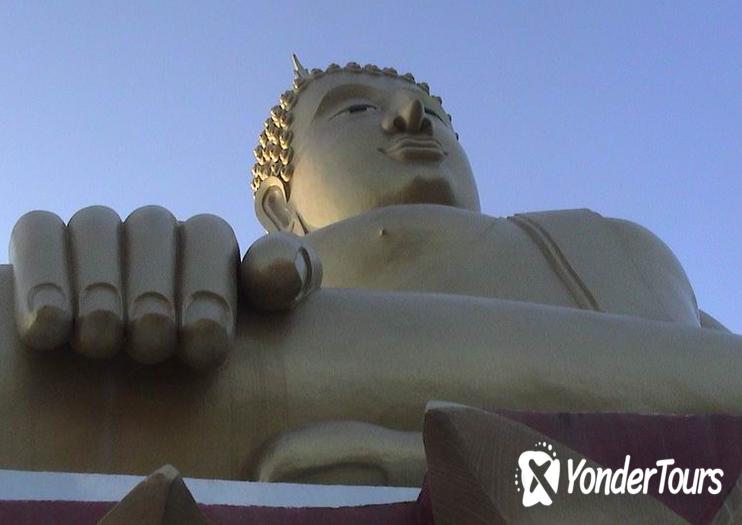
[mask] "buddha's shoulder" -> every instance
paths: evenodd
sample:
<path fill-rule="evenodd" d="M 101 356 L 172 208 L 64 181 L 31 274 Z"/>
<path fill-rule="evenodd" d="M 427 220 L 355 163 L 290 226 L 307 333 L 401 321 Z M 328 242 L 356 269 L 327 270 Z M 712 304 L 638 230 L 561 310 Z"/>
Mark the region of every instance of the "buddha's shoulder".
<path fill-rule="evenodd" d="M 646 267 L 644 271 L 655 273 L 665 273 L 668 277 L 672 277 L 681 282 L 690 290 L 690 284 L 687 276 L 680 262 L 672 250 L 661 238 L 644 226 L 628 220 L 615 218 L 603 218 L 606 224 L 622 242 L 624 247 L 636 264 Z"/>
<path fill-rule="evenodd" d="M 583 247 L 595 246 L 599 250 L 605 246 L 604 240 L 607 236 L 620 245 L 622 251 L 636 262 L 649 263 L 659 266 L 662 271 L 671 271 L 685 275 L 677 258 L 667 244 L 659 237 L 647 228 L 635 222 L 620 218 L 605 217 L 594 211 L 587 209 L 566 209 L 516 214 L 511 218 L 525 227 L 539 230 L 559 243 L 568 243 Z"/>

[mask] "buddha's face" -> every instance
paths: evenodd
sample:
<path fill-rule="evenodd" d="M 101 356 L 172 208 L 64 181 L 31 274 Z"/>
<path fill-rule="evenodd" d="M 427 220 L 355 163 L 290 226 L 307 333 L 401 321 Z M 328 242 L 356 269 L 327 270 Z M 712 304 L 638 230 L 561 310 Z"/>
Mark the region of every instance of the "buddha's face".
<path fill-rule="evenodd" d="M 442 107 L 436 100 L 414 85 L 400 78 L 343 72 L 329 74 L 310 82 L 300 95 L 293 111 L 294 172 L 290 184 L 288 200 L 306 230 L 311 231 L 379 207 L 398 204 L 426 203 L 447 205 L 479 211 L 479 197 L 468 160 Z"/>

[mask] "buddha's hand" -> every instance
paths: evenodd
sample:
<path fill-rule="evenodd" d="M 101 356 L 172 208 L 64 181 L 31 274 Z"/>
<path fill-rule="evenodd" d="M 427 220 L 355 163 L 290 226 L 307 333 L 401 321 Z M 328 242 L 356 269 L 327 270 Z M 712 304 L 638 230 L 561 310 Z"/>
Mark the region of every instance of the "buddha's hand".
<path fill-rule="evenodd" d="M 123 347 L 133 359 L 146 364 L 159 363 L 174 354 L 195 368 L 208 368 L 220 364 L 225 358 L 235 334 L 239 273 L 244 295 L 254 308 L 270 311 L 291 309 L 321 284 L 322 270 L 319 259 L 311 247 L 300 238 L 289 234 L 272 234 L 259 239 L 248 251 L 238 273 L 239 249 L 231 226 L 214 215 L 198 215 L 180 224 L 165 208 L 153 206 L 137 209 L 123 223 L 115 211 L 97 206 L 84 209 L 75 214 L 67 225 L 53 213 L 37 211 L 26 214 L 18 221 L 11 236 L 10 261 L 14 268 L 16 315 L 19 336 L 27 347 L 41 351 L 59 348 L 68 343 L 77 352 L 93 358 L 113 357 Z"/>
<path fill-rule="evenodd" d="M 53 350 L 69 343 L 78 353 L 97 358 L 113 357 L 123 347 L 134 360 L 149 364 L 159 363 L 174 354 L 195 368 L 214 367 L 224 360 L 235 334 L 239 249 L 232 229 L 224 220 L 212 215 L 198 215 L 180 224 L 168 210 L 152 206 L 137 209 L 123 223 L 115 212 L 105 207 L 90 207 L 77 212 L 67 225 L 53 213 L 37 211 L 26 214 L 16 224 L 11 238 L 10 261 L 14 268 L 16 319 L 20 338 L 27 347 L 38 350 Z"/>

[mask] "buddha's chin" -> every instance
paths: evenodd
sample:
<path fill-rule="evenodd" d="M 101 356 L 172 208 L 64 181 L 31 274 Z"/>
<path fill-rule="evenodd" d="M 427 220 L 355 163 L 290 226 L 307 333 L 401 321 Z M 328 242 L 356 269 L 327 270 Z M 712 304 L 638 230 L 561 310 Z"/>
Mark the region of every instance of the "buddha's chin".
<path fill-rule="evenodd" d="M 396 191 L 385 194 L 379 201 L 379 206 L 388 206 L 410 204 L 431 204 L 451 206 L 460 206 L 452 187 L 446 179 L 439 177 L 415 177 L 407 184 L 397 189 Z"/>

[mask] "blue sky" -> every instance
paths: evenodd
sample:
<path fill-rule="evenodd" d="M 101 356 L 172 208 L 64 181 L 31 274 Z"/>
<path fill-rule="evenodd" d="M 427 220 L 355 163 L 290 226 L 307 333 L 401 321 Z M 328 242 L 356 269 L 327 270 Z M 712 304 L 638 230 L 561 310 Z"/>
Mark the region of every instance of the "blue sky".
<path fill-rule="evenodd" d="M 520 211 L 588 207 L 609 216 L 630 219 L 651 229 L 673 249 L 688 273 L 702 307 L 737 332 L 742 332 L 738 295 L 742 292 L 742 30 L 741 2 L 416 2 L 196 3 L 132 2 L 68 2 L 51 6 L 35 2 L 3 2 L 0 14 L 0 246 L 6 247 L 15 219 L 30 209 L 53 210 L 66 220 L 80 207 L 105 203 L 125 216 L 139 206 L 154 203 L 166 206 L 182 219 L 203 211 L 221 215 L 233 225 L 243 250 L 262 233 L 253 215 L 249 185 L 252 147 L 268 110 L 291 82 L 290 53 L 296 51 L 308 68 L 352 60 L 410 71 L 441 95 L 467 150 L 479 185 L 485 214 L 505 215 Z"/>

